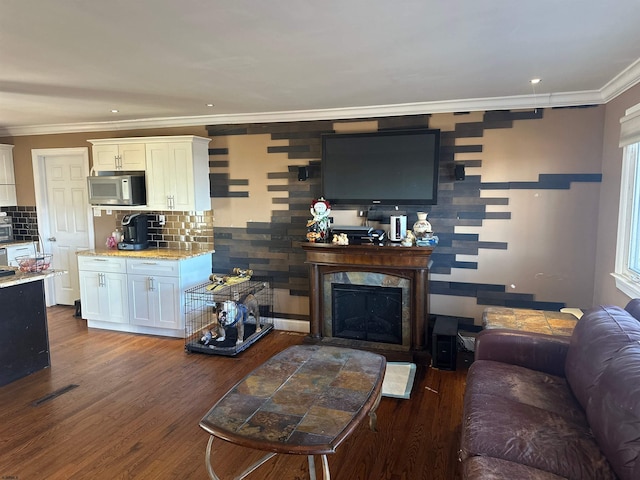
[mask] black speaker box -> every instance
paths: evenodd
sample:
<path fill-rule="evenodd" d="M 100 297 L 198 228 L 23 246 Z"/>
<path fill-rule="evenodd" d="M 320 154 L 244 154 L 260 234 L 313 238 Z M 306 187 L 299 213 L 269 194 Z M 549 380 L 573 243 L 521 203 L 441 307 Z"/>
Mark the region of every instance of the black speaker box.
<path fill-rule="evenodd" d="M 454 174 L 455 180 L 464 180 L 466 176 L 465 171 L 465 165 L 463 164 L 457 164 L 455 165 Z"/>
<path fill-rule="evenodd" d="M 432 333 L 432 367 L 444 370 L 456 370 L 457 350 L 457 339 L 458 321 L 454 318 L 437 318 Z"/>

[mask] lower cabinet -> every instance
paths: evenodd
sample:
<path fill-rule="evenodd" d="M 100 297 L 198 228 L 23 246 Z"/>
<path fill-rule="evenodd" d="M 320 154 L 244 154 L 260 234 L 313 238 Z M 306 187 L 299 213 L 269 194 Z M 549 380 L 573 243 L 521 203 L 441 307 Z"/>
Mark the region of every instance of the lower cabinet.
<path fill-rule="evenodd" d="M 83 318 L 94 320 L 121 324 L 127 323 L 129 318 L 127 285 L 126 264 L 125 259 L 105 257 L 84 257 L 78 257 L 78 263 L 82 312 Z"/>
<path fill-rule="evenodd" d="M 202 255 L 182 260 L 165 260 L 92 256 L 79 256 L 78 260 L 81 285 L 81 301 L 83 318 L 87 319 L 89 327 L 109 329 L 121 331 L 178 337 L 184 337 L 184 291 L 192 286 L 206 282 L 211 272 L 211 255 Z"/>
<path fill-rule="evenodd" d="M 120 323 L 127 323 L 129 318 L 127 286 L 127 278 L 126 274 L 120 274 L 89 271 L 79 271 L 82 311 L 83 317 L 87 319 L 109 322 Z"/>
<path fill-rule="evenodd" d="M 177 301 L 181 298 L 179 279 L 170 277 L 157 276 L 129 275 L 128 279 L 129 289 L 131 293 L 131 315 L 130 320 L 131 324 L 165 328 L 181 328 L 180 315 L 180 306 Z"/>

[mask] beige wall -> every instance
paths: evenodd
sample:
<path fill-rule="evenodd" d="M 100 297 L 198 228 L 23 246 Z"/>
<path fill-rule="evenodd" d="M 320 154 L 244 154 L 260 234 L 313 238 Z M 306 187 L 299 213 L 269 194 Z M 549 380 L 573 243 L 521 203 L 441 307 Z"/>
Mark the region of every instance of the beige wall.
<path fill-rule="evenodd" d="M 598 211 L 597 250 L 595 268 L 594 304 L 611 304 L 623 306 L 631 299 L 617 289 L 613 278 L 610 274 L 615 269 L 615 255 L 620 193 L 620 185 L 623 149 L 619 148 L 620 126 L 620 119 L 625 115 L 624 111 L 640 102 L 640 83 L 607 104 L 606 109 L 602 158 L 603 179 Z"/>

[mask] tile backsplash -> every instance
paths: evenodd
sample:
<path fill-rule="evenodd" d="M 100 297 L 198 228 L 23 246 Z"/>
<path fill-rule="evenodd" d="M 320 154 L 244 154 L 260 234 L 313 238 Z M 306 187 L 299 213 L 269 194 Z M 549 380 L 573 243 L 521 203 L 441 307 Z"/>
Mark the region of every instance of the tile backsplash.
<path fill-rule="evenodd" d="M 12 219 L 13 233 L 15 241 L 38 241 L 38 224 L 36 206 L 12 206 L 10 207 L 4 207 L 0 208 L 0 211 L 6 212 Z"/>
<path fill-rule="evenodd" d="M 149 246 L 153 248 L 165 248 L 186 250 L 207 249 L 214 249 L 213 212 L 209 211 L 175 211 L 141 212 L 148 215 L 148 224 Z M 137 213 L 134 211 L 115 211 L 116 225 L 120 226 L 123 217 L 130 213 Z M 165 224 L 161 226 L 160 215 L 164 215 Z"/>
<path fill-rule="evenodd" d="M 162 211 L 158 212 L 141 212 L 147 214 L 149 218 L 148 226 L 149 244 L 151 248 L 160 248 L 190 250 L 202 249 L 209 250 L 214 249 L 213 216 L 213 211 Z M 38 229 L 37 212 L 35 206 L 13 206 L 11 207 L 1 207 L 0 211 L 6 212 L 12 219 L 15 241 L 38 241 Z M 135 211 L 115 211 L 116 225 L 120 228 L 122 217 Z M 159 215 L 164 215 L 165 225 L 160 225 Z"/>

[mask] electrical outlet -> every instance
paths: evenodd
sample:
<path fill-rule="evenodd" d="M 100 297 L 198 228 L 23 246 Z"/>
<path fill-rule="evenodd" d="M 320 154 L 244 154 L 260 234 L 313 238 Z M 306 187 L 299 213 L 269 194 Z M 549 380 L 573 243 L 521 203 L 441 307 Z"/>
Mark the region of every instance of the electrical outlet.
<path fill-rule="evenodd" d="M 158 215 L 158 222 L 160 226 L 164 226 L 166 224 L 165 215 Z"/>

